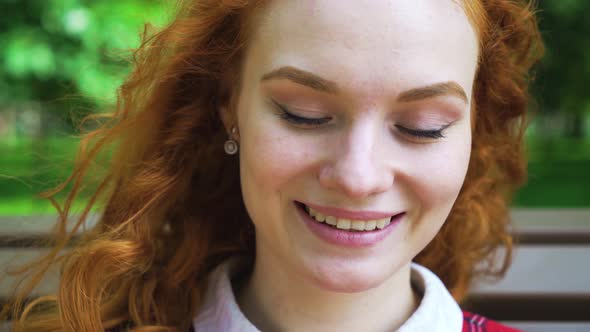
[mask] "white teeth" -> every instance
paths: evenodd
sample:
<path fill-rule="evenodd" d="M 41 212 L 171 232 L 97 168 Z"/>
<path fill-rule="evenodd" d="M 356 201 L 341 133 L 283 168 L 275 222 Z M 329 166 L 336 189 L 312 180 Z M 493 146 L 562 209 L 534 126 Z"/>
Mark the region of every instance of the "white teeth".
<path fill-rule="evenodd" d="M 306 206 L 306 210 L 307 209 L 309 214 L 313 217 L 315 217 L 317 213 L 316 211 L 311 208 L 310 208 Z"/>
<path fill-rule="evenodd" d="M 317 211 L 315 218 L 317 221 L 324 222 L 326 220 L 326 216 L 318 212 Z"/>
<path fill-rule="evenodd" d="M 336 226 L 337 228 L 346 230 L 350 229 L 351 223 L 351 221 L 346 219 L 338 219 L 337 225 Z"/>
<path fill-rule="evenodd" d="M 365 230 L 366 224 L 366 222 L 362 221 L 352 221 L 351 228 L 355 230 L 361 231 Z"/>
<path fill-rule="evenodd" d="M 364 231 L 372 231 L 376 229 L 376 228 L 381 229 L 385 228 L 386 226 L 390 224 L 390 219 L 389 217 L 377 220 L 370 220 L 366 221 L 345 219 L 339 219 L 335 217 L 325 215 L 309 207 L 305 206 L 305 210 L 317 221 L 321 223 L 325 222 L 330 225 L 334 226 L 339 229 L 345 230 Z"/>
<path fill-rule="evenodd" d="M 326 218 L 326 223 L 333 226 L 337 226 L 338 222 L 338 221 L 335 217 L 329 216 L 327 217 Z"/>
<path fill-rule="evenodd" d="M 388 225 L 389 225 L 390 221 L 390 219 L 389 218 L 385 218 L 383 219 L 377 220 L 376 224 L 377 228 L 382 229 Z"/>
<path fill-rule="evenodd" d="M 367 222 L 366 221 L 365 230 L 370 231 L 374 230 L 376 228 L 377 222 L 376 220 L 372 220 Z"/>

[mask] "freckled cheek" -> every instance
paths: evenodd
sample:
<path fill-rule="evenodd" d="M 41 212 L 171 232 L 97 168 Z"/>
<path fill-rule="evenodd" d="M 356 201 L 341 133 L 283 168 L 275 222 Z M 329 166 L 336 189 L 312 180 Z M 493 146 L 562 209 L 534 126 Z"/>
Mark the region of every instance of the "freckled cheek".
<path fill-rule="evenodd" d="M 414 192 L 417 196 L 424 208 L 433 207 L 443 205 L 449 206 L 452 205 L 461 188 L 464 181 L 469 161 L 469 148 L 465 146 L 456 146 L 453 148 L 448 148 L 421 156 L 421 158 L 415 162 L 415 166 L 412 170 L 411 176 L 414 180 L 415 188 Z"/>
<path fill-rule="evenodd" d="M 263 128 L 259 127 L 250 135 L 245 139 L 242 148 L 242 158 L 243 176 L 248 177 L 242 180 L 249 182 L 257 187 L 257 190 L 263 190 L 268 194 L 275 192 L 283 192 L 289 189 L 288 185 L 298 179 L 298 176 L 305 172 L 309 159 L 309 146 L 292 135 L 287 135 L 284 130 L 266 126 L 268 127 Z"/>

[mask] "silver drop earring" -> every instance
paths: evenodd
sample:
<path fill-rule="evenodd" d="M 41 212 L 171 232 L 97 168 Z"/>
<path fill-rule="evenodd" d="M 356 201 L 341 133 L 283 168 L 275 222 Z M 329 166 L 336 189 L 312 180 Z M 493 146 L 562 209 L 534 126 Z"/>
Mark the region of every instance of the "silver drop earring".
<path fill-rule="evenodd" d="M 239 148 L 238 143 L 234 138 L 236 135 L 237 131 L 236 127 L 232 127 L 231 132 L 232 136 L 225 142 L 224 147 L 226 154 L 230 155 L 234 155 L 238 152 Z"/>

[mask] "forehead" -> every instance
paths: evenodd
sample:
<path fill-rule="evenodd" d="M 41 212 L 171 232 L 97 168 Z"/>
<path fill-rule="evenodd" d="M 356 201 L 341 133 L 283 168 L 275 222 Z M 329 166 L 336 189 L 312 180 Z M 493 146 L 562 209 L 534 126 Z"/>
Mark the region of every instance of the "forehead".
<path fill-rule="evenodd" d="M 351 89 L 359 89 L 361 85 L 374 90 L 397 84 L 401 80 L 410 85 L 455 79 L 469 92 L 477 61 L 478 44 L 476 34 L 462 8 L 454 0 L 274 0 L 258 12 L 253 21 L 254 32 L 250 50 L 255 65 L 266 71 L 285 65 L 296 66 L 348 84 Z"/>

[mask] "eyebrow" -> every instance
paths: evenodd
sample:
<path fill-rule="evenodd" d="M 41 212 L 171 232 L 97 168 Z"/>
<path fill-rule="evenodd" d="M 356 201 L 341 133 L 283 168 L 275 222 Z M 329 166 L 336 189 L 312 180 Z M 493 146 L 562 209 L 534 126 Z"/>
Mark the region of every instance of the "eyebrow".
<path fill-rule="evenodd" d="M 467 104 L 469 102 L 467 95 L 462 87 L 457 83 L 453 81 L 449 81 L 411 89 L 403 92 L 397 98 L 398 102 L 410 102 L 448 95 L 457 97 L 463 101 Z"/>
<path fill-rule="evenodd" d="M 334 82 L 323 78 L 310 72 L 290 66 L 286 66 L 274 70 L 262 76 L 261 81 L 265 81 L 277 79 L 286 79 L 318 91 L 337 95 L 340 91 L 339 85 Z M 413 102 L 421 100 L 444 96 L 448 95 L 457 97 L 468 104 L 468 98 L 463 88 L 456 81 L 448 81 L 410 89 L 401 93 L 396 100 L 399 102 Z"/>
<path fill-rule="evenodd" d="M 299 84 L 303 85 L 322 92 L 333 94 L 338 94 L 340 90 L 336 83 L 320 77 L 310 72 L 293 67 L 287 66 L 272 71 L 262 76 L 261 81 L 264 81 L 276 79 L 287 79 Z"/>

